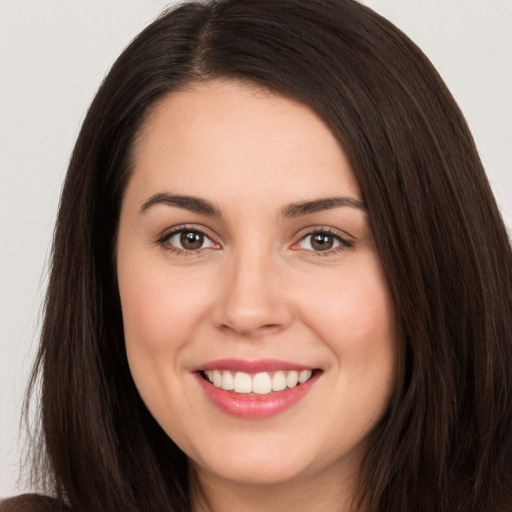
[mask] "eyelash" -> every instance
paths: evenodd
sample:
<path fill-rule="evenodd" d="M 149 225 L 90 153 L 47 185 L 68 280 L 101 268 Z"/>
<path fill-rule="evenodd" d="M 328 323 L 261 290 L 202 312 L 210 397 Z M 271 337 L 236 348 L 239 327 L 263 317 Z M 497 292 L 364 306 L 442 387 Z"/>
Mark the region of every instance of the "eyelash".
<path fill-rule="evenodd" d="M 296 246 L 301 243 L 309 237 L 320 234 L 324 234 L 332 237 L 339 242 L 339 246 L 323 251 L 305 250 L 315 256 L 323 257 L 335 254 L 354 247 L 354 243 L 341 236 L 339 232 L 327 227 L 317 227 L 309 228 L 301 234 L 299 240 L 293 245 Z M 200 251 L 210 248 L 200 248 L 196 250 L 189 250 L 178 247 L 169 243 L 170 238 L 178 234 L 185 232 L 197 233 L 210 240 L 213 245 L 219 246 L 206 231 L 194 226 L 184 226 L 177 227 L 171 231 L 164 234 L 155 242 L 168 251 L 178 255 L 198 255 Z"/>
<path fill-rule="evenodd" d="M 196 233 L 202 235 L 207 239 L 211 241 L 214 245 L 219 246 L 206 231 L 201 229 L 196 226 L 191 226 L 183 225 L 175 228 L 171 231 L 164 234 L 155 242 L 166 250 L 177 255 L 181 255 L 185 256 L 190 255 L 198 255 L 200 251 L 206 248 L 202 248 L 195 250 L 189 250 L 180 248 L 170 244 L 169 241 L 173 236 L 184 232 Z"/>
<path fill-rule="evenodd" d="M 296 246 L 309 237 L 320 234 L 331 236 L 340 243 L 338 246 L 331 249 L 320 251 L 308 250 L 313 256 L 324 257 L 330 256 L 346 250 L 354 248 L 354 243 L 343 237 L 338 231 L 326 226 L 316 226 L 311 228 L 307 228 L 307 230 L 300 234 L 300 238 L 298 242 L 293 245 Z"/>

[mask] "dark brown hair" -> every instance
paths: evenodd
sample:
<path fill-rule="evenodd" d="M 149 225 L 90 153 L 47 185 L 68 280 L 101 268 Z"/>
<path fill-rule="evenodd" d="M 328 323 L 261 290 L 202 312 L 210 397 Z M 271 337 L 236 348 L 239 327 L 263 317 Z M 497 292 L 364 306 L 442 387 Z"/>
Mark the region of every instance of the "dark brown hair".
<path fill-rule="evenodd" d="M 458 107 L 429 61 L 403 33 L 377 14 L 353 0 L 221 0 L 216 2 L 186 3 L 162 15 L 132 42 L 113 66 L 97 94 L 86 117 L 69 166 L 58 215 L 41 343 L 33 380 L 41 382 L 39 468 L 51 493 L 78 512 L 190 511 L 187 459 L 149 415 L 132 381 L 125 355 L 120 307 L 112 255 L 123 191 L 130 174 L 130 148 L 146 115 L 162 96 L 196 82 L 216 78 L 240 80 L 292 97 L 309 105 L 327 122 L 346 151 L 367 203 L 373 232 L 394 301 L 399 331 L 400 361 L 396 388 L 384 418 L 373 432 L 358 496 L 371 512 L 506 511 L 512 483 L 512 249 L 472 139 Z"/>

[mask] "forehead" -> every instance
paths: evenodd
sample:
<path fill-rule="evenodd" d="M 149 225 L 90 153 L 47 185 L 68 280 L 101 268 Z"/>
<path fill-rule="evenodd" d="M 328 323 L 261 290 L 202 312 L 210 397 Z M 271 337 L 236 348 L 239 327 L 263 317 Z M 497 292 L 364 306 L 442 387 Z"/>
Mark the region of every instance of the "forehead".
<path fill-rule="evenodd" d="M 307 105 L 275 93 L 233 81 L 211 81 L 195 85 L 185 90 L 172 92 L 156 104 L 143 125 L 135 145 L 133 174 L 127 187 L 146 195 L 167 191 L 186 194 L 193 192 L 206 197 L 214 193 L 218 196 L 223 190 L 233 196 L 234 192 L 249 199 L 257 193 L 281 191 L 284 195 L 293 195 L 291 201 L 331 195 L 335 192 L 360 198 L 360 191 L 345 154 L 338 141 L 321 118 Z"/>

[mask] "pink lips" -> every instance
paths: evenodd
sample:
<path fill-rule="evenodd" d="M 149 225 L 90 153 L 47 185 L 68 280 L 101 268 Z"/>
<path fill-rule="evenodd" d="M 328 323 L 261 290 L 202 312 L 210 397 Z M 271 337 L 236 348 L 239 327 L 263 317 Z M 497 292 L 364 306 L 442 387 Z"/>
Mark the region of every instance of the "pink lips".
<path fill-rule="evenodd" d="M 299 371 L 313 368 L 280 360 L 266 360 L 250 361 L 230 359 L 223 359 L 210 362 L 195 369 L 198 382 L 208 398 L 221 410 L 231 415 L 243 418 L 265 418 L 279 414 L 290 408 L 304 397 L 318 379 L 321 373 L 315 374 L 306 382 L 297 386 L 265 395 L 241 394 L 216 387 L 204 378 L 201 372 L 209 370 L 229 370 L 234 372 L 238 371 L 253 374 L 261 372 L 269 372 L 281 370 L 294 370 Z"/>
<path fill-rule="evenodd" d="M 311 367 L 285 361 L 271 359 L 252 361 L 232 359 L 222 359 L 207 363 L 195 369 L 195 371 L 204 370 L 223 370 L 240 371 L 248 373 L 255 373 L 267 371 L 290 370 L 295 370 L 299 371 L 304 370 L 311 369 Z"/>

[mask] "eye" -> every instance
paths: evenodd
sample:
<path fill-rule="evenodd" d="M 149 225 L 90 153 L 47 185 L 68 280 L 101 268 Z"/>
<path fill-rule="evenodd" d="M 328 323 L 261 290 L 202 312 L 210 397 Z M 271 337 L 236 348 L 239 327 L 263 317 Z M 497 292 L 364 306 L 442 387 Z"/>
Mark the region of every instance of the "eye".
<path fill-rule="evenodd" d="M 181 229 L 183 230 L 176 231 L 164 237 L 161 242 L 177 250 L 188 251 L 195 251 L 211 247 L 216 247 L 216 245 L 207 235 L 200 231 L 188 229 Z"/>
<path fill-rule="evenodd" d="M 354 245 L 352 243 L 339 236 L 326 231 L 315 231 L 315 232 L 308 234 L 301 239 L 298 244 L 298 248 L 319 252 L 325 252 L 338 249 L 339 248 L 349 248 Z"/>

